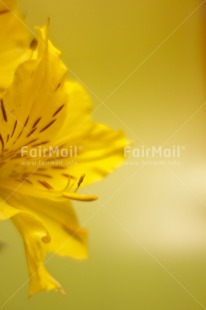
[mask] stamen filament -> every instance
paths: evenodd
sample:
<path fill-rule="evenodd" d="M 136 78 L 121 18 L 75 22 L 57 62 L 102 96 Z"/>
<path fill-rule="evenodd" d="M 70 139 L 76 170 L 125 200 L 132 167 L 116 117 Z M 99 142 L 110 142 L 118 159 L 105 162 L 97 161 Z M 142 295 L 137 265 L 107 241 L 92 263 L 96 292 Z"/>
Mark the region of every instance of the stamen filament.
<path fill-rule="evenodd" d="M 98 199 L 98 197 L 94 195 L 82 195 L 75 193 L 71 193 L 63 192 L 63 197 L 65 197 L 73 200 L 82 201 L 93 201 Z"/>

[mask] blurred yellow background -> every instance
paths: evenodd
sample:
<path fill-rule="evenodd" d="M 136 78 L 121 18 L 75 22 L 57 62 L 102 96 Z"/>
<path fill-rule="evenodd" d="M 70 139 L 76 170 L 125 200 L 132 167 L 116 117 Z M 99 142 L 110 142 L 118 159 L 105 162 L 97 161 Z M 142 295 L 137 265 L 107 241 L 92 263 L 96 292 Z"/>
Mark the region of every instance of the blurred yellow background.
<path fill-rule="evenodd" d="M 41 293 L 29 300 L 27 296 L 28 286 L 26 282 L 28 278 L 22 242 L 11 223 L 7 222 L 0 225 L 1 240 L 6 244 L 1 246 L 1 280 L 0 309 L 11 310 L 61 309 L 84 310 L 137 310 L 193 310 L 206 309 L 206 125 L 206 22 L 206 6 L 195 0 L 118 1 L 112 0 L 61 0 L 55 1 L 19 0 L 19 5 L 31 30 L 36 25 L 43 25 L 49 16 L 51 18 L 50 37 L 55 45 L 62 51 L 64 60 L 68 67 L 70 78 L 81 81 L 88 90 L 94 103 L 94 119 L 115 128 L 122 128 L 136 147 L 165 146 L 169 147 L 179 145 L 183 147 L 179 164 L 156 165 L 151 163 L 145 167 L 134 158 L 127 160 L 121 168 L 103 181 L 85 190 L 99 195 L 99 201 L 87 204 L 74 204 L 82 224 L 90 230 L 90 257 L 88 261 L 82 262 L 56 257 L 48 261 L 47 267 L 62 284 L 67 293 L 66 298 L 54 293 Z"/>

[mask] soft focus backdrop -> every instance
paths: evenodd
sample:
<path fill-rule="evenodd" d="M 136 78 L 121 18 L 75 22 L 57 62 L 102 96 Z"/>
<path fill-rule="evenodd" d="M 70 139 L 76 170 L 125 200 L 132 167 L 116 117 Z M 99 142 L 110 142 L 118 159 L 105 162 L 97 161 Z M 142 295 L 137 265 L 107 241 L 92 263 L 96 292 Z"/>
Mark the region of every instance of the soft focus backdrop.
<path fill-rule="evenodd" d="M 36 25 L 43 25 L 49 16 L 51 18 L 50 37 L 55 45 L 62 51 L 64 60 L 69 68 L 69 78 L 81 81 L 88 90 L 94 104 L 94 119 L 115 128 L 122 128 L 133 143 L 133 147 L 168 146 L 181 146 L 181 156 L 178 163 L 168 161 L 164 164 L 155 164 L 151 159 L 146 167 L 135 158 L 129 158 L 121 168 L 103 181 L 84 190 L 99 194 L 100 200 L 94 203 L 74 203 L 82 225 L 88 228 L 90 233 L 90 258 L 86 261 L 82 262 L 56 257 L 49 261 L 47 267 L 65 288 L 67 295 L 63 297 L 55 293 L 40 293 L 29 300 L 27 296 L 28 286 L 26 282 L 28 278 L 22 242 L 11 223 L 1 223 L 0 229 L 2 244 L 0 244 L 1 283 L 0 292 L 0 309 L 11 310 L 17 309 L 26 310 L 64 309 L 81 310 L 137 310 L 193 310 L 206 309 L 206 98 L 206 7 L 198 0 L 158 0 L 154 1 L 114 0 L 19 0 L 19 5 L 31 29 Z"/>

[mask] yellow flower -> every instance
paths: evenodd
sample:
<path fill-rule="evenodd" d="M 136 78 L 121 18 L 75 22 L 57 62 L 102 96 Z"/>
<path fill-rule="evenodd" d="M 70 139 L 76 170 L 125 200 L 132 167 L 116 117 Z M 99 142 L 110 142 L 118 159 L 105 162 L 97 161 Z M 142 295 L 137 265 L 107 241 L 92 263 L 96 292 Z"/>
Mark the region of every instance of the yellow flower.
<path fill-rule="evenodd" d="M 9 78 L 0 97 L 0 121 L 1 125 L 0 140 L 0 151 L 1 155 L 0 168 L 0 220 L 12 219 L 22 236 L 24 241 L 30 276 L 30 295 L 42 290 L 58 290 L 63 291 L 60 284 L 50 276 L 44 266 L 45 255 L 50 252 L 63 256 L 67 256 L 82 260 L 87 257 L 87 231 L 80 227 L 76 216 L 71 205 L 71 200 L 93 201 L 97 196 L 89 195 L 81 195 L 76 192 L 81 185 L 87 185 L 104 177 L 123 162 L 123 149 L 126 144 L 124 134 L 119 131 L 114 131 L 103 125 L 93 122 L 91 118 L 91 102 L 86 92 L 80 84 L 66 80 L 67 69 L 61 60 L 60 53 L 47 38 L 47 27 L 38 30 L 38 44 L 26 62 L 21 60 L 14 73 L 13 69 L 13 82 L 9 71 Z M 14 33 L 10 37 L 15 36 L 15 29 Z M 4 82 L 1 75 L 0 80 Z M 77 160 L 76 164 L 72 160 Z"/>

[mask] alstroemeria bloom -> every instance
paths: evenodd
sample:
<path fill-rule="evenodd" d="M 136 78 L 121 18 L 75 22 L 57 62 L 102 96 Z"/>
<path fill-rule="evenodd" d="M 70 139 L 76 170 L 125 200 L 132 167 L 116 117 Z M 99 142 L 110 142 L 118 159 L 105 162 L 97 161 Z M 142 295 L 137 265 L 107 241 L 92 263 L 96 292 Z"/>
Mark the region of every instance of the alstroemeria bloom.
<path fill-rule="evenodd" d="M 47 27 L 38 30 L 38 44 L 32 55 L 32 59 L 22 62 L 16 70 L 11 84 L 0 96 L 0 197 L 0 220 L 5 220 L 11 218 L 23 237 L 30 275 L 30 295 L 42 290 L 62 290 L 61 285 L 54 279 L 50 275 L 44 267 L 44 260 L 47 253 L 51 252 L 59 255 L 82 259 L 87 258 L 87 235 L 86 230 L 79 227 L 78 221 L 71 205 L 71 199 L 89 201 L 96 199 L 94 195 L 80 195 L 77 191 L 81 185 L 87 185 L 100 179 L 119 166 L 123 159 L 123 151 L 126 141 L 123 133 L 119 131 L 114 131 L 103 125 L 93 122 L 91 118 L 91 102 L 86 92 L 79 83 L 66 81 L 67 70 L 60 57 L 60 53 L 47 39 Z M 78 147 L 77 165 L 70 162 L 74 155 L 71 151 L 66 157 L 60 150 L 71 150 L 71 147 Z M 46 151 L 51 147 L 56 151 L 50 154 Z M 44 149 L 48 156 L 41 155 Z"/>

